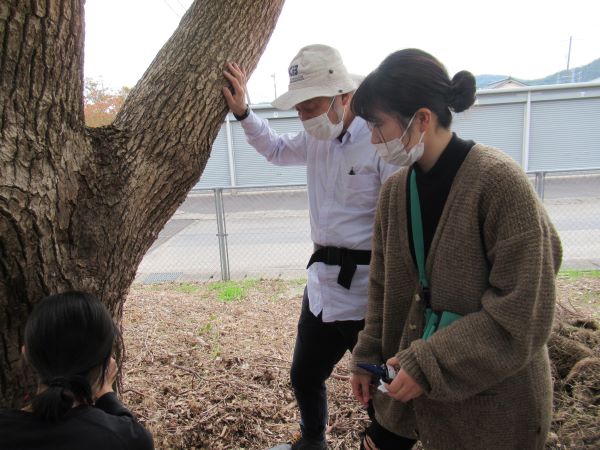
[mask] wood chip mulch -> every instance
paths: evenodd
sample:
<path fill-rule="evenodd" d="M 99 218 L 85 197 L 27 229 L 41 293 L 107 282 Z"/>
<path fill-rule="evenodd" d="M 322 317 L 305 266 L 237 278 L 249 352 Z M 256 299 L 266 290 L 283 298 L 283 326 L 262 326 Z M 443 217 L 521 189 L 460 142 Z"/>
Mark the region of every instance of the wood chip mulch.
<path fill-rule="evenodd" d="M 261 280 L 247 285 L 240 300 L 227 301 L 220 299 L 215 283 L 144 285 L 134 285 L 125 304 L 123 323 L 126 357 L 123 367 L 123 401 L 153 434 L 156 449 L 265 449 L 288 440 L 298 429 L 298 411 L 289 380 L 289 371 L 302 295 L 303 285 L 299 281 Z M 547 449 L 600 448 L 600 374 L 597 363 L 600 359 L 600 331 L 591 329 L 595 313 L 600 311 L 600 278 L 590 282 L 560 284 L 561 305 L 551 347 L 560 348 L 565 343 L 556 341 L 557 336 L 587 348 L 579 353 L 581 357 L 560 362 L 560 374 L 555 363 L 555 418 Z M 349 383 L 348 358 L 346 354 L 328 382 L 330 420 L 327 432 L 330 449 L 358 449 L 359 436 L 367 422 L 366 411 L 353 399 Z M 581 314 L 581 294 L 595 302 Z"/>

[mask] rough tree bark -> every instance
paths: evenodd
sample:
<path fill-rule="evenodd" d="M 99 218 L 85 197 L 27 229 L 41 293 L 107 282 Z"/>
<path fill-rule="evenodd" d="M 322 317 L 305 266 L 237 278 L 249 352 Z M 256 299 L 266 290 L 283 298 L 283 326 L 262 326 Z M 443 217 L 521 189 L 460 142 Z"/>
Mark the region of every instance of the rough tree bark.
<path fill-rule="evenodd" d="M 144 253 L 202 173 L 213 141 L 227 111 L 220 91 L 223 84 L 222 71 L 227 61 L 236 61 L 253 71 L 267 43 L 285 0 L 196 0 L 132 92 L 112 126 L 95 129 L 85 128 L 83 114 L 84 0 L 3 0 L 0 4 L 0 406 L 16 405 L 28 384 L 20 375 L 20 350 L 24 322 L 34 303 L 47 294 L 73 288 L 96 293 L 120 322 L 124 299 Z"/>

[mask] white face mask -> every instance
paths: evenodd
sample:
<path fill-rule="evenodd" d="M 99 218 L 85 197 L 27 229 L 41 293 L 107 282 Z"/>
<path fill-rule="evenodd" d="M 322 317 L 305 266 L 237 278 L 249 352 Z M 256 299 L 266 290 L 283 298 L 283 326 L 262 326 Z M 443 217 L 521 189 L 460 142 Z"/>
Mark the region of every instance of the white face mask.
<path fill-rule="evenodd" d="M 409 129 L 414 118 L 414 115 L 409 122 L 404 132 L 400 138 L 396 138 L 386 142 L 374 144 L 377 152 L 384 161 L 391 164 L 403 167 L 409 166 L 420 160 L 424 152 L 424 144 L 422 141 L 425 133 L 422 132 L 419 139 L 419 142 L 409 149 L 407 149 L 402 141 Z"/>
<path fill-rule="evenodd" d="M 337 116 L 342 118 L 338 123 L 334 124 L 329 119 L 328 114 L 335 102 L 335 97 L 334 97 L 326 113 L 324 113 L 316 117 L 302 121 L 303 126 L 307 133 L 320 140 L 329 140 L 337 138 L 343 132 L 343 120 L 345 112 L 345 108 L 342 107 L 341 111 L 335 109 Z"/>

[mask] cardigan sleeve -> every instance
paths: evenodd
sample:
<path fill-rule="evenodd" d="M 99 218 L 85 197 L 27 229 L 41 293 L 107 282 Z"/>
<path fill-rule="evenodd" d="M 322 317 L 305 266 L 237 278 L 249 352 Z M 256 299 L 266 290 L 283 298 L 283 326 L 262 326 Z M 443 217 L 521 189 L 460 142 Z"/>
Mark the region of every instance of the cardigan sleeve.
<path fill-rule="evenodd" d="M 351 371 L 357 373 L 369 373 L 357 367 L 357 363 L 382 364 L 381 348 L 384 292 L 384 256 L 383 251 L 384 245 L 383 238 L 387 214 L 382 213 L 389 207 L 391 181 L 387 181 L 383 186 L 379 197 L 373 232 L 371 257 L 369 277 L 368 304 L 364 328 L 359 334 L 357 343 L 352 352 Z"/>
<path fill-rule="evenodd" d="M 397 355 L 402 367 L 423 387 L 430 399 L 444 401 L 460 401 L 488 389 L 515 374 L 529 362 L 532 356 L 542 350 L 550 336 L 554 313 L 555 293 L 555 276 L 560 266 L 562 252 L 558 235 L 525 175 L 518 169 L 509 164 L 489 175 L 486 189 L 482 196 L 483 222 L 481 231 L 489 265 L 488 286 L 481 298 L 479 311 L 466 315 L 442 330 L 438 330 L 428 341 L 418 339 Z"/>

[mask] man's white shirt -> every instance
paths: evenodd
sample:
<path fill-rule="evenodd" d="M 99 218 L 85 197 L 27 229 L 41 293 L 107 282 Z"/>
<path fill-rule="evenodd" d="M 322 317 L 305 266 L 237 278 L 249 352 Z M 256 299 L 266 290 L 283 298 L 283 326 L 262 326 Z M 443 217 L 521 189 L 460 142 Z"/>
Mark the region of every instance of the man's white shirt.
<path fill-rule="evenodd" d="M 370 141 L 371 133 L 363 119 L 358 117 L 354 118 L 341 140 L 318 140 L 304 131 L 280 135 L 270 128 L 267 121 L 251 111 L 249 116 L 241 122 L 249 143 L 270 162 L 277 165 L 306 165 L 312 242 L 325 246 L 329 246 L 360 250 L 370 250 L 378 194 L 383 182 L 399 168 L 386 163 L 379 157 Z M 340 267 L 317 262 L 308 269 L 307 290 L 311 312 L 316 316 L 322 312 L 322 321 L 327 322 L 342 320 L 359 320 L 364 318 L 366 311 L 369 265 L 358 265 L 349 290 L 337 284 Z"/>

